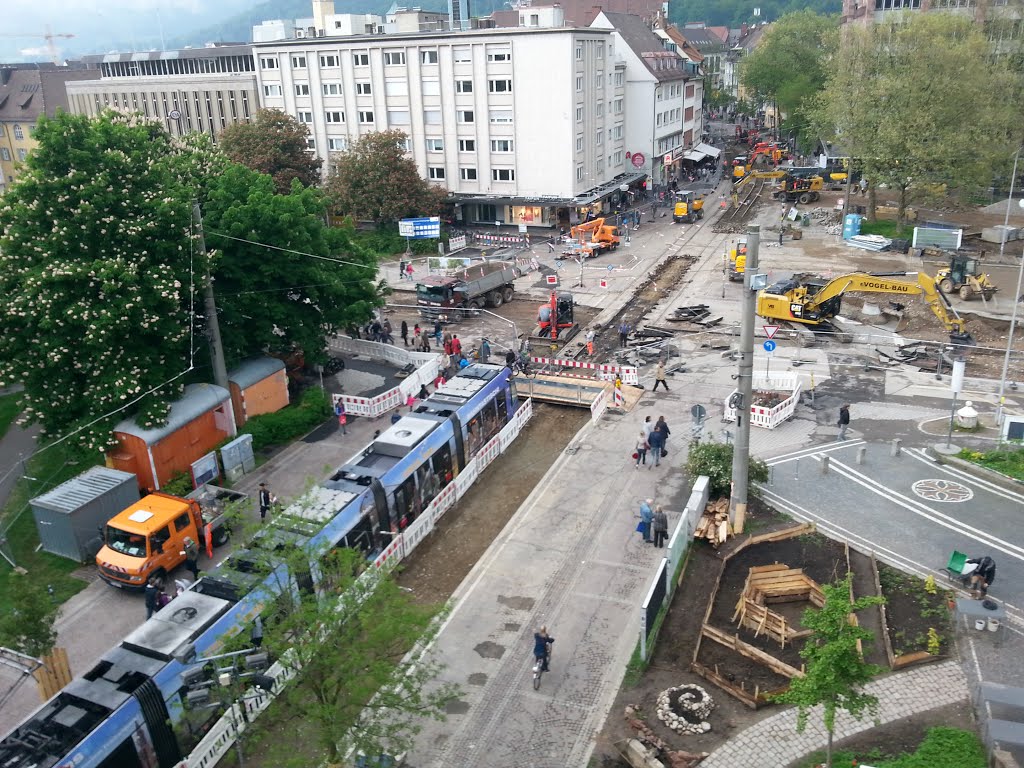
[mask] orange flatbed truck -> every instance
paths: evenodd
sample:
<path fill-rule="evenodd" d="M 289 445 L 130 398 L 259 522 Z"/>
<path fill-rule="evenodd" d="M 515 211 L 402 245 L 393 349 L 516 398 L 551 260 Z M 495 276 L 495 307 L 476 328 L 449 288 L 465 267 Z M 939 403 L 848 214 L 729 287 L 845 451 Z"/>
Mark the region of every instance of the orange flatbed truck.
<path fill-rule="evenodd" d="M 166 576 L 185 561 L 185 537 L 191 538 L 201 549 L 208 549 L 207 534 L 211 537 L 213 547 L 227 542 L 228 534 L 223 515 L 207 520 L 198 501 L 156 492 L 144 497 L 110 519 L 103 529 L 103 545 L 95 557 L 100 577 L 111 586 L 127 589 L 144 589 L 151 576 Z"/>

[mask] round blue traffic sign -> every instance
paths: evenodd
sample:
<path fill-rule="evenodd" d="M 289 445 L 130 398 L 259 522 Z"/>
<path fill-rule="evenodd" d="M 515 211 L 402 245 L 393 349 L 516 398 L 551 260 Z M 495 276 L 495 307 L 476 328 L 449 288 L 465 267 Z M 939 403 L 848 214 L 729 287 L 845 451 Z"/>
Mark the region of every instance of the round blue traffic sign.
<path fill-rule="evenodd" d="M 766 352 L 771 353 L 776 349 L 777 345 L 773 340 L 767 340 L 763 342 L 763 347 Z"/>

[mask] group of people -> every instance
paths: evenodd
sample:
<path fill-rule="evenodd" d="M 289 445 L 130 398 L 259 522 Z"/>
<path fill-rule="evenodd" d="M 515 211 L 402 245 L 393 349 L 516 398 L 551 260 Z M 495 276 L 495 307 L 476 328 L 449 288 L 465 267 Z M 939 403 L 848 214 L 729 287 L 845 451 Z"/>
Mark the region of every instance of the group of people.
<path fill-rule="evenodd" d="M 655 505 L 654 499 L 648 497 L 640 505 L 639 515 L 640 521 L 637 526 L 637 532 L 641 533 L 644 543 L 653 544 L 656 548 L 662 548 L 667 540 L 668 536 L 668 523 L 667 516 L 661 505 Z"/>
<path fill-rule="evenodd" d="M 657 422 L 651 423 L 651 418 L 648 414 L 645 418 L 640 431 L 633 455 L 635 459 L 635 468 L 639 470 L 640 464 L 647 465 L 647 454 L 651 454 L 650 470 L 660 465 L 660 460 L 668 455 L 667 444 L 671 431 L 664 416 L 659 416 Z"/>
<path fill-rule="evenodd" d="M 174 579 L 174 594 L 169 594 L 166 590 L 166 577 L 159 575 L 153 575 L 148 579 L 144 591 L 144 600 L 147 620 L 164 607 L 173 599 L 188 589 L 190 583 L 183 579 Z M 185 538 L 186 557 L 185 567 L 192 573 L 194 582 L 198 577 L 198 547 L 191 538 Z"/>

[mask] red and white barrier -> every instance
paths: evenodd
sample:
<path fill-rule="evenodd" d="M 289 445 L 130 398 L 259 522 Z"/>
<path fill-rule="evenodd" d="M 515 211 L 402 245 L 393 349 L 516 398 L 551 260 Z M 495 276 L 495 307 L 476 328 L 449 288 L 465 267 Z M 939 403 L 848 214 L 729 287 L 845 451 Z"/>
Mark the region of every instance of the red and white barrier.
<path fill-rule="evenodd" d="M 584 369 L 594 371 L 597 378 L 604 380 L 614 380 L 619 377 L 625 384 L 639 385 L 638 369 L 633 366 L 620 366 L 605 364 L 599 364 L 582 361 L 540 357 L 531 357 L 530 361 L 536 364 L 556 366 L 566 368 Z"/>

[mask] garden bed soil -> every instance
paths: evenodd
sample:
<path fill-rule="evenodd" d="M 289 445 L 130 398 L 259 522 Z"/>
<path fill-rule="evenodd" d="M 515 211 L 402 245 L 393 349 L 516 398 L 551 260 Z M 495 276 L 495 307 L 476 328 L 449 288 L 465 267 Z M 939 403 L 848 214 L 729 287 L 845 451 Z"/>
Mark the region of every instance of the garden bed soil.
<path fill-rule="evenodd" d="M 653 732 L 673 749 L 709 753 L 754 723 L 779 711 L 773 705 L 754 711 L 711 682 L 689 670 L 714 585 L 726 556 L 741 544 L 745 535 L 731 539 L 717 551 L 701 540 L 691 545 L 681 585 L 675 592 L 654 647 L 651 662 L 638 680 L 630 680 L 629 671 L 597 741 L 593 765 L 608 767 L 625 765 L 612 745 L 617 741 L 635 736 L 624 723 L 623 710 L 627 704 L 637 705 Z M 831 583 L 845 575 L 846 557 L 844 546 L 816 533 L 784 540 L 753 545 L 736 554 L 722 577 L 709 623 L 732 636 L 737 631 L 731 619 L 750 566 L 779 562 L 800 569 L 821 585 Z M 692 682 L 705 687 L 716 703 L 708 718 L 713 730 L 703 734 L 680 736 L 663 725 L 655 714 L 657 697 L 664 689 Z M 752 691 L 757 684 L 765 691 L 780 687 L 788 681 L 769 669 L 705 638 L 701 643 L 700 662 L 712 668 L 716 662 L 723 677 Z M 887 732 L 902 746 L 905 741 L 913 751 L 929 726 L 946 724 L 972 729 L 969 711 L 949 713 L 937 710 L 903 723 L 892 724 L 863 736 L 866 745 L 885 743 Z M 794 523 L 753 497 L 748 508 L 748 534 L 756 535 L 792 527 Z M 877 637 L 866 651 L 868 660 L 887 667 L 879 608 L 871 608 L 859 614 L 860 623 Z M 851 551 L 850 556 L 855 597 L 876 594 L 869 556 Z M 802 664 L 797 652 L 804 640 L 798 640 L 783 650 L 773 641 L 753 637 L 753 632 L 741 630 L 741 639 L 798 668 Z M 889 612 L 889 622 L 901 626 L 916 626 L 922 607 L 919 601 L 894 600 Z M 773 605 L 795 621 L 807 603 Z"/>
<path fill-rule="evenodd" d="M 939 654 L 929 658 L 936 659 L 947 656 L 951 647 L 951 616 L 948 603 L 951 594 L 938 585 L 934 595 L 924 590 L 924 580 L 879 563 L 879 577 L 886 603 L 887 630 L 894 654 L 897 658 L 904 655 L 928 650 L 928 630 L 933 627 L 941 637 Z"/>

